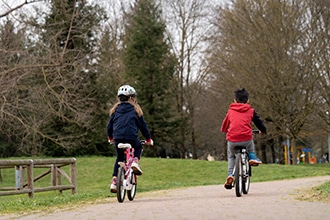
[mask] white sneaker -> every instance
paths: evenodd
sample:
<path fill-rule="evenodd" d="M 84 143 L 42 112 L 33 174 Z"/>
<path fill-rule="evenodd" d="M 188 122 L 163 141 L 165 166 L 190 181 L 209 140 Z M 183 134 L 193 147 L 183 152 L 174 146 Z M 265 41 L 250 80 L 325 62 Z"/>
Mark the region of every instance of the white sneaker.
<path fill-rule="evenodd" d="M 116 193 L 117 191 L 117 177 L 113 177 L 111 182 L 110 189 L 111 194 L 112 193 Z"/>
<path fill-rule="evenodd" d="M 142 171 L 138 163 L 134 161 L 131 166 L 133 170 L 134 174 L 138 175 L 142 175 L 143 172 Z"/>

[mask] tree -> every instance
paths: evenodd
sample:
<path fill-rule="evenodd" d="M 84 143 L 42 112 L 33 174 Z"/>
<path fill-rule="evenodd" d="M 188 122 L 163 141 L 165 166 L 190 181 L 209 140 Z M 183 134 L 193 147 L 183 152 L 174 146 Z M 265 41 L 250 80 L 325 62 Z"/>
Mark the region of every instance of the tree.
<path fill-rule="evenodd" d="M 189 150 L 195 160 L 198 156 L 198 149 L 199 125 L 200 122 L 195 114 L 198 107 L 197 101 L 202 94 L 208 74 L 204 57 L 202 53 L 206 43 L 205 33 L 210 25 L 208 19 L 210 6 L 209 2 L 198 0 L 191 0 L 187 1 L 181 0 L 166 1 L 165 7 L 170 13 L 166 13 L 169 26 L 168 31 L 170 33 L 172 46 L 176 55 L 179 60 L 176 73 L 177 91 L 176 97 L 177 103 L 177 110 L 180 118 L 179 131 L 179 147 L 180 157 L 184 158 Z"/>
<path fill-rule="evenodd" d="M 98 75 L 95 60 L 97 60 L 96 45 L 97 35 L 100 22 L 106 18 L 104 11 L 98 5 L 89 5 L 84 1 L 52 1 L 52 12 L 46 17 L 46 21 L 43 27 L 42 42 L 51 50 L 44 50 L 40 52 L 51 58 L 45 62 L 55 63 L 57 66 L 44 69 L 44 76 L 47 89 L 44 94 L 47 98 L 47 105 L 52 113 L 52 120 L 48 121 L 47 127 L 51 127 L 47 133 L 52 138 L 47 144 L 49 154 L 84 154 L 93 153 L 99 140 L 105 140 L 104 135 L 104 120 L 100 110 L 104 108 L 105 103 L 97 100 L 103 100 L 104 87 L 98 86 Z"/>
<path fill-rule="evenodd" d="M 161 11 L 154 1 L 150 0 L 137 0 L 128 15 L 128 21 L 125 30 L 123 61 L 125 69 L 126 81 L 137 89 L 139 102 L 144 110 L 144 115 L 150 129 L 152 137 L 156 144 L 158 152 L 153 153 L 145 151 L 149 155 L 154 156 L 158 155 L 167 156 L 168 152 L 168 148 L 171 143 L 171 139 L 176 130 L 172 124 L 176 122 L 173 117 L 173 107 L 171 93 L 171 86 L 173 82 L 174 68 L 176 63 L 166 39 L 165 30 L 166 26 L 161 17 Z"/>
<path fill-rule="evenodd" d="M 0 32 L 0 57 L 1 61 L 0 68 L 0 84 L 1 88 L 0 109 L 0 126 L 1 146 L 0 150 L 3 157 L 13 156 L 19 150 L 20 146 L 17 144 L 24 134 L 26 134 L 27 129 L 22 124 L 18 115 L 24 114 L 26 101 L 26 97 L 21 80 L 27 76 L 22 69 L 21 66 L 27 66 L 33 59 L 27 59 L 28 55 L 28 52 L 24 50 L 24 44 L 26 40 L 24 36 L 25 30 L 24 28 L 14 31 L 15 27 L 14 23 L 8 19 L 1 25 Z"/>
<path fill-rule="evenodd" d="M 20 63 L 12 68 L 8 65 L 4 65 L 5 73 L 9 73 L 12 78 L 7 90 L 9 94 L 3 95 L 3 111 L 13 119 L 9 124 L 9 128 L 14 128 L 15 136 L 14 143 L 22 146 L 20 150 L 28 155 L 35 155 L 46 154 L 55 156 L 85 154 L 95 153 L 97 145 L 102 136 L 105 144 L 104 131 L 104 116 L 99 109 L 104 109 L 103 103 L 98 100 L 102 98 L 103 87 L 97 85 L 97 74 L 95 62 L 97 54 L 95 51 L 98 29 L 101 20 L 105 18 L 104 13 L 98 6 L 89 5 L 84 1 L 63 1 L 51 1 L 51 12 L 45 16 L 45 23 L 41 23 L 39 18 L 44 16 L 38 14 L 29 20 L 25 18 L 26 27 L 31 35 L 26 34 L 23 48 L 19 55 Z M 10 138 L 12 134 L 7 131 L 6 136 Z"/>
<path fill-rule="evenodd" d="M 104 104 L 103 108 L 98 110 L 105 116 L 101 119 L 100 117 L 100 122 L 104 122 L 104 128 L 109 118 L 109 110 L 117 101 L 117 88 L 125 82 L 124 75 L 124 66 L 121 58 L 122 58 L 123 49 L 122 45 L 124 32 L 125 17 L 116 9 L 121 8 L 115 0 L 111 2 L 107 2 L 106 9 L 109 15 L 109 20 L 104 24 L 99 43 L 98 55 L 99 54 L 97 65 L 97 71 L 98 75 L 97 80 L 97 87 L 102 88 L 103 92 L 101 93 L 100 102 Z M 109 145 L 107 144 L 100 144 L 98 148 L 104 148 L 103 151 L 107 152 Z M 110 146 L 110 151 L 106 154 L 114 155 L 115 153 L 114 148 Z M 105 130 L 100 133 L 105 137 Z"/>
<path fill-rule="evenodd" d="M 319 75 L 319 79 L 317 85 L 319 90 L 320 98 L 320 103 L 322 107 L 320 109 L 319 115 L 323 121 L 327 123 L 327 124 L 324 130 L 326 131 L 330 126 L 330 119 L 329 115 L 330 111 L 330 89 L 329 91 L 330 83 L 330 51 L 329 49 L 330 39 L 328 31 L 330 27 L 330 16 L 329 12 L 330 8 L 330 5 L 328 1 L 323 1 L 319 0 L 317 1 L 310 1 L 310 10 L 312 15 L 311 18 L 311 35 L 315 36 L 314 41 L 314 54 L 318 54 L 318 56 L 315 56 L 315 70 Z"/>
<path fill-rule="evenodd" d="M 110 15 L 109 19 L 104 26 L 101 35 L 99 45 L 99 55 L 100 53 L 98 64 L 99 80 L 101 84 L 104 84 L 106 90 L 104 99 L 108 104 L 107 113 L 109 113 L 109 109 L 117 102 L 117 90 L 119 86 L 125 82 L 124 75 L 124 67 L 122 59 L 123 48 L 124 28 L 124 24 L 126 23 L 125 16 L 120 12 L 125 11 L 124 6 L 119 5 L 118 6 L 119 2 L 107 2 L 106 7 L 105 5 L 107 11 Z"/>
<path fill-rule="evenodd" d="M 246 87 L 252 94 L 251 101 L 261 116 L 271 121 L 270 135 L 287 137 L 291 140 L 294 164 L 296 160 L 295 142 L 301 137 L 301 131 L 308 117 L 312 113 L 317 102 L 315 91 L 315 85 L 318 79 L 313 71 L 314 64 L 311 53 L 312 47 L 311 41 L 313 37 L 309 35 L 308 14 L 306 1 L 271 1 L 257 0 L 245 1 L 231 1 L 231 5 L 219 10 L 217 23 L 220 33 L 217 43 L 217 49 L 212 58 L 214 67 L 222 66 L 218 71 L 214 68 L 214 72 L 219 75 L 220 85 L 224 87 L 229 84 L 235 87 Z"/>
<path fill-rule="evenodd" d="M 4 10 L 5 11 L 0 14 L 0 18 L 5 17 L 14 12 L 15 11 L 20 10 L 18 9 L 22 8 L 27 5 L 30 4 L 37 2 L 41 2 L 43 0 L 34 0 L 30 1 L 25 1 L 21 3 L 16 5 L 13 7 L 8 7 L 8 5 L 7 4 L 1 5 L 0 5 Z"/>

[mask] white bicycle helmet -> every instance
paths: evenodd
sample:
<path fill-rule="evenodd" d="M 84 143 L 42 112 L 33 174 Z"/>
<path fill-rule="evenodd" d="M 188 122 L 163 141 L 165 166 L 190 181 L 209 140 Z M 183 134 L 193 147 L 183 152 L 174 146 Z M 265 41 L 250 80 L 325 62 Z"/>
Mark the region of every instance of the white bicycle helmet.
<path fill-rule="evenodd" d="M 121 86 L 118 90 L 117 97 L 118 95 L 118 97 L 122 95 L 127 96 L 135 96 L 137 95 L 136 90 L 132 87 L 128 85 L 125 85 Z"/>

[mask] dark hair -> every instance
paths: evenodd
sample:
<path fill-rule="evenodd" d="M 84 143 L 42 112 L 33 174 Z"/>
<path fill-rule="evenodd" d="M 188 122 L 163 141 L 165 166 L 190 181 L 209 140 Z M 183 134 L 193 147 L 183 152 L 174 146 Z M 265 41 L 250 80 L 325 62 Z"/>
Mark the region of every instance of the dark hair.
<path fill-rule="evenodd" d="M 129 96 L 121 95 L 117 97 L 120 99 L 118 100 L 123 101 L 128 101 L 130 97 Z"/>
<path fill-rule="evenodd" d="M 235 98 L 236 102 L 241 103 L 247 103 L 247 102 L 249 98 L 249 93 L 243 88 L 241 89 L 239 89 L 235 90 Z"/>

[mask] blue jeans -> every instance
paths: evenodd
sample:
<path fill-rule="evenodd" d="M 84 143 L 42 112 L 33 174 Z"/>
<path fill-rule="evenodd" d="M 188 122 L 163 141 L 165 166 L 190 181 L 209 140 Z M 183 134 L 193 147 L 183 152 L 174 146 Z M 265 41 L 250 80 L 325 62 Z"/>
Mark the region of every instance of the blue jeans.
<path fill-rule="evenodd" d="M 126 159 L 125 156 L 124 149 L 119 149 L 118 146 L 119 143 L 129 143 L 134 149 L 134 157 L 137 157 L 139 160 L 142 153 L 142 145 L 139 139 L 134 140 L 122 139 L 117 139 L 119 140 L 115 140 L 116 156 L 116 160 L 115 162 L 112 176 L 117 176 L 118 174 L 118 169 L 119 167 L 118 162 L 122 162 Z"/>
<path fill-rule="evenodd" d="M 248 141 L 238 142 L 233 142 L 227 141 L 227 149 L 228 167 L 228 175 L 232 175 L 233 169 L 235 165 L 235 154 L 236 152 L 234 148 L 236 146 L 246 146 L 248 154 L 249 153 L 254 153 L 254 148 L 255 148 L 253 139 Z"/>

